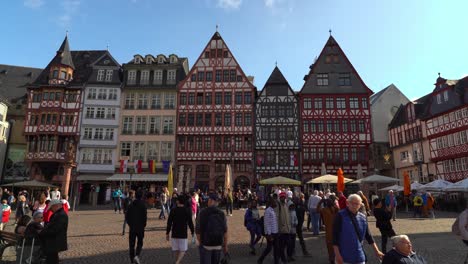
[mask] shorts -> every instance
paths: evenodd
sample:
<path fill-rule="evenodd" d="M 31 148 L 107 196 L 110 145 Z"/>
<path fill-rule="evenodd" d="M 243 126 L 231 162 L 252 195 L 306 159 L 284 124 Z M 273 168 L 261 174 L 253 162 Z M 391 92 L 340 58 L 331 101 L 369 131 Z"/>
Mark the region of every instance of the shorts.
<path fill-rule="evenodd" d="M 171 237 L 171 241 L 172 251 L 184 251 L 184 252 L 188 250 L 188 239 L 172 238 Z"/>

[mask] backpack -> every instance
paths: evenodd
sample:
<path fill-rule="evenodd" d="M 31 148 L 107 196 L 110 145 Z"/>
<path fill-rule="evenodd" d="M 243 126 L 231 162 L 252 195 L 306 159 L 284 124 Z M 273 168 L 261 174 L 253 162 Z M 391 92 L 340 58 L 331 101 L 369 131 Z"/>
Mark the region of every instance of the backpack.
<path fill-rule="evenodd" d="M 227 229 L 225 216 L 223 212 L 216 208 L 217 210 L 210 213 L 206 215 L 206 224 L 204 225 L 205 229 L 203 233 L 203 246 L 219 246 L 223 244 L 224 238 L 224 234 Z"/>

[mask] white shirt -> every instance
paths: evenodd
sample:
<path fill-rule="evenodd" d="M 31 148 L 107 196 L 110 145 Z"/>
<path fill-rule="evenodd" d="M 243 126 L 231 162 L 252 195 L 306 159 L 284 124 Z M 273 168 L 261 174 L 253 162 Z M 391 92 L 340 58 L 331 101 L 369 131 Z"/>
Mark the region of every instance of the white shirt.
<path fill-rule="evenodd" d="M 50 194 L 50 198 L 53 199 L 59 199 L 60 201 L 61 197 L 60 191 L 51 191 Z"/>
<path fill-rule="evenodd" d="M 264 217 L 264 231 L 266 235 L 275 234 L 279 233 L 278 232 L 278 222 L 274 209 L 270 207 L 269 207 L 265 210 Z"/>
<path fill-rule="evenodd" d="M 287 197 L 290 199 L 292 199 L 293 195 L 293 193 L 290 189 L 288 192 L 287 190 Z"/>
<path fill-rule="evenodd" d="M 315 211 L 319 202 L 320 202 L 321 198 L 320 196 L 316 195 L 311 195 L 308 201 L 308 207 L 309 211 Z"/>

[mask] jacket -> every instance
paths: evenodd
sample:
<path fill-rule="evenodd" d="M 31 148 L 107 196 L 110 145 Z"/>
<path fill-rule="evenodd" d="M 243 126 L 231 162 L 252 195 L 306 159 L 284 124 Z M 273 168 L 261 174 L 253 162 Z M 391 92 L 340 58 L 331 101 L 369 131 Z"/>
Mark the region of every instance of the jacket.
<path fill-rule="evenodd" d="M 147 211 L 146 206 L 142 200 L 134 200 L 129 207 L 125 216 L 128 226 L 129 224 L 130 232 L 144 232 L 147 222 Z"/>
<path fill-rule="evenodd" d="M 2 205 L 2 214 L 1 218 L 2 216 L 1 222 L 3 223 L 7 223 L 9 220 L 11 212 L 11 207 L 9 205 L 5 204 L 6 205 Z"/>
<path fill-rule="evenodd" d="M 249 208 L 248 210 L 247 208 L 244 218 L 244 224 L 247 229 L 248 230 L 253 232 L 257 234 L 261 233 L 261 229 L 259 219 L 260 217 L 258 209 L 253 209 L 253 210 Z"/>
<path fill-rule="evenodd" d="M 392 250 L 386 253 L 383 259 L 382 264 L 427 264 L 426 260 L 421 256 L 420 256 L 413 252 L 410 256 L 406 256 L 402 255 L 399 253 L 394 249 L 392 249 Z"/>
<path fill-rule="evenodd" d="M 68 215 L 64 211 L 62 207 L 51 216 L 49 224 L 45 227 L 39 235 L 44 245 L 48 245 L 42 249 L 47 253 L 55 253 L 67 250 L 68 249 L 67 244 Z"/>
<path fill-rule="evenodd" d="M 289 210 L 290 220 L 290 234 L 296 234 L 296 228 L 298 224 L 298 220 L 296 215 L 296 211 L 294 210 Z"/>
<path fill-rule="evenodd" d="M 390 206 L 390 204 L 391 200 L 390 195 L 387 194 L 385 198 L 385 205 L 386 207 Z M 396 197 L 397 196 L 393 195 L 393 199 L 395 207 L 397 206 L 397 202 Z"/>

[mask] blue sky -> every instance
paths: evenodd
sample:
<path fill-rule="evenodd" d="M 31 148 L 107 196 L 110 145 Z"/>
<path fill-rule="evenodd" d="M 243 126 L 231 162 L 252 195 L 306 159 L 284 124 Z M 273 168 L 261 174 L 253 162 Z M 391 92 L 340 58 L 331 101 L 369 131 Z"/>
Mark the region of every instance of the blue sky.
<path fill-rule="evenodd" d="M 87 50 L 105 49 L 109 43 L 111 53 L 121 64 L 130 61 L 134 54 L 176 54 L 188 58 L 191 67 L 218 26 L 221 34 L 246 74 L 255 76 L 255 84 L 260 90 L 273 69 L 276 62 L 294 90 L 300 90 L 303 84 L 303 76 L 308 73 L 308 67 L 320 53 L 332 28 L 332 33 L 366 84 L 376 93 L 393 82 L 412 100 L 431 92 L 439 71 L 444 78 L 455 79 L 468 75 L 467 20 L 468 1 L 395 0 L 389 1 L 361 0 L 168 0 L 18 0 L 14 1 L 2 1 L 0 8 L 0 21 L 2 25 L 2 38 L 0 42 L 0 63 L 44 68 L 56 52 L 68 29 L 71 48 L 75 50 Z"/>

